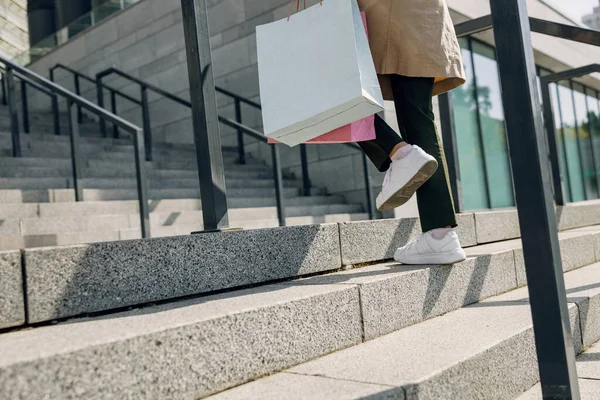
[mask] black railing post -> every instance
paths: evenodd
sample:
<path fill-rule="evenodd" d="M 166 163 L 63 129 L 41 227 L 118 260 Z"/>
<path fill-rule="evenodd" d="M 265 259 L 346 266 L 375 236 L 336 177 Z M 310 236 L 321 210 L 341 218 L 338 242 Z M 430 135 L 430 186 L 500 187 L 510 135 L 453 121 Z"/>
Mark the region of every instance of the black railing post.
<path fill-rule="evenodd" d="M 55 135 L 59 135 L 61 134 L 60 127 L 60 115 L 58 97 L 56 94 L 53 94 L 51 99 L 53 116 L 54 122 L 54 131 Z"/>
<path fill-rule="evenodd" d="M 373 220 L 377 218 L 376 206 L 373 195 L 373 191 L 371 178 L 369 170 L 369 161 L 365 153 L 363 151 L 361 155 L 363 167 L 365 184 L 366 202 L 368 215 L 370 220 Z"/>
<path fill-rule="evenodd" d="M 83 188 L 81 187 L 80 180 L 82 176 L 81 162 L 80 158 L 79 147 L 80 136 L 77 112 L 77 105 L 71 100 L 68 101 L 69 125 L 69 131 L 71 151 L 72 167 L 73 182 L 75 193 L 75 197 L 76 201 L 83 201 Z"/>
<path fill-rule="evenodd" d="M 145 147 L 145 155 L 146 161 L 152 161 L 152 137 L 150 117 L 148 98 L 148 91 L 146 87 L 142 86 L 141 88 L 141 92 L 142 112 Z"/>
<path fill-rule="evenodd" d="M 272 154 L 273 174 L 274 172 L 277 211 L 279 226 L 286 226 L 285 208 L 284 191 L 282 169 L 281 171 L 280 153 L 278 145 L 275 144 L 271 145 Z"/>
<path fill-rule="evenodd" d="M 531 40 L 531 30 L 527 11 L 526 0 L 490 0 L 491 8 L 507 132 L 524 256 L 541 384 L 544 399 L 580 399 L 579 393 L 572 336 L 570 326 L 554 205 L 550 189 L 546 184 L 550 182 L 550 173 L 546 159 L 541 109 L 536 86 L 535 62 Z"/>
<path fill-rule="evenodd" d="M 214 81 L 210 47 L 206 0 L 181 0 L 189 79 L 193 126 L 199 176 L 204 226 L 204 231 L 219 230 L 228 227 L 228 211 L 224 169 Z"/>
<path fill-rule="evenodd" d="M 80 85 L 79 76 L 76 74 L 74 74 L 74 80 L 75 92 L 79 97 L 80 95 Z M 82 122 L 82 111 L 81 106 L 78 105 L 77 107 L 77 111 L 78 121 L 81 125 Z"/>
<path fill-rule="evenodd" d="M 7 67 L 5 76 L 7 89 L 7 100 L 9 111 L 10 124 L 13 152 L 13 157 L 21 157 L 21 148 L 19 128 L 18 114 L 16 100 L 14 73 L 11 68 Z"/>
<path fill-rule="evenodd" d="M 113 114 L 117 115 L 117 107 L 116 96 L 116 92 L 112 91 L 111 92 L 111 110 Z M 114 124 L 113 125 L 113 137 L 115 138 L 119 138 L 120 132 L 119 134 L 119 129 L 118 125 Z"/>
<path fill-rule="evenodd" d="M 6 87 L 5 83 L 6 83 L 5 75 L 4 73 L 0 73 L 0 83 L 2 87 L 1 89 L 2 91 L 2 98 L 1 100 L 3 105 L 7 105 Z"/>
<path fill-rule="evenodd" d="M 26 83 L 23 79 L 20 83 L 21 93 L 22 112 L 23 114 L 22 118 L 23 120 L 23 129 L 25 133 L 30 133 L 29 116 L 28 103 Z"/>
<path fill-rule="evenodd" d="M 145 154 L 144 145 L 144 134 L 142 130 L 137 130 L 133 135 L 135 157 L 137 186 L 139 207 L 142 238 L 151 238 L 148 198 L 147 180 L 145 170 L 145 165 L 144 158 Z"/>
<path fill-rule="evenodd" d="M 301 144 L 300 147 L 301 169 L 302 170 L 303 192 L 303 196 L 311 196 L 311 184 L 310 180 L 308 164 L 307 149 L 306 144 Z"/>
<path fill-rule="evenodd" d="M 548 82 L 542 76 L 541 80 L 542 96 L 542 100 L 544 112 L 544 121 L 546 132 L 546 141 L 548 145 L 547 151 L 552 174 L 553 193 L 556 204 L 561 206 L 565 204 L 564 193 L 562 182 L 562 180 L 556 135 L 556 130 L 550 92 L 550 83 Z"/>
<path fill-rule="evenodd" d="M 455 127 L 453 104 L 451 93 L 445 93 L 438 96 L 439 101 L 440 119 L 442 134 L 444 152 L 446 157 L 448 171 L 455 209 L 457 213 L 464 211 L 464 204 L 461 181 L 457 139 Z"/>
<path fill-rule="evenodd" d="M 96 77 L 96 81 L 97 103 L 99 107 L 104 108 L 104 95 L 102 82 L 100 77 Z M 106 121 L 102 118 L 100 118 L 99 123 L 100 131 L 103 137 L 107 137 L 107 132 Z"/>
<path fill-rule="evenodd" d="M 245 155 L 244 134 L 241 129 L 237 129 L 238 153 L 238 158 L 239 164 L 245 165 L 246 163 Z M 242 115 L 241 104 L 240 100 L 236 98 L 235 101 L 235 112 L 236 122 L 242 125 Z"/>

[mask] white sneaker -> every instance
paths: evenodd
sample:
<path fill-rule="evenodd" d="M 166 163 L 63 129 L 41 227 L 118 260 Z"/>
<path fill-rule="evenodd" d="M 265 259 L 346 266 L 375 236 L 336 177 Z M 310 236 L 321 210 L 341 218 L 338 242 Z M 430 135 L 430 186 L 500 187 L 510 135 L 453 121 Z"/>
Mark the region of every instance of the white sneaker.
<path fill-rule="evenodd" d="M 417 146 L 412 145 L 412 148 L 405 157 L 393 160 L 390 167 L 385 176 L 382 190 L 376 200 L 377 208 L 381 211 L 392 210 L 406 203 L 413 195 L 437 170 L 438 164 L 435 158 L 425 152 Z"/>
<path fill-rule="evenodd" d="M 426 232 L 405 246 L 398 249 L 395 254 L 394 259 L 399 262 L 411 265 L 444 264 L 452 264 L 466 260 L 466 255 L 460 244 L 458 236 L 454 230 L 446 234 L 444 238 L 440 239 L 435 238 L 431 232 Z"/>

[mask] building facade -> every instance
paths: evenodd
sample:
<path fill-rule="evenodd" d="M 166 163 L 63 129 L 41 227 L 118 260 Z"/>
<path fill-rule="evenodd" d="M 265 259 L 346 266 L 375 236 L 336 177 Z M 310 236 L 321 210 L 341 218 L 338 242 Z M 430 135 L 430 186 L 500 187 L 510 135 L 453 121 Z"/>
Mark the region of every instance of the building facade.
<path fill-rule="evenodd" d="M 27 17 L 27 0 L 4 0 L 0 2 L 0 56 L 10 58 L 25 51 L 29 48 L 29 39 Z"/>
<path fill-rule="evenodd" d="M 31 64 L 31 68 L 46 76 L 51 67 L 60 62 L 91 76 L 105 68 L 114 66 L 182 97 L 190 98 L 180 5 L 180 0 L 142 0 L 85 30 Z M 468 80 L 465 85 L 454 92 L 456 130 L 465 211 L 515 206 L 493 36 L 490 31 L 460 40 Z M 598 95 L 600 81 L 592 76 L 553 85 L 552 90 L 565 193 L 570 201 L 600 198 L 600 135 Z M 214 0 L 208 2 L 214 74 L 217 85 L 253 100 L 259 100 L 255 27 L 287 16 L 289 0 Z M 364 200 L 364 181 L 361 155 L 355 150 L 336 145 L 322 145 L 308 147 L 309 170 L 313 183 L 327 188 L 329 193 L 343 195 L 352 203 Z M 532 38 L 539 74 L 560 71 L 593 63 L 600 57 L 600 49 L 534 34 Z M 151 111 L 154 141 L 193 144 L 190 111 L 166 98 L 151 97 Z M 485 0 L 447 0 L 455 23 L 489 14 L 489 2 Z M 576 24 L 542 0 L 528 0 L 530 16 L 568 24 Z M 281 156 L 288 173 L 300 173 L 300 155 L 298 149 L 286 149 Z M 117 105 L 119 115 L 136 123 L 141 123 L 139 106 L 120 100 Z M 242 107 L 243 124 L 260 129 L 261 117 L 258 110 Z M 247 140 L 246 150 L 269 163 L 271 155 L 267 146 Z M 218 97 L 219 112 L 226 117 L 235 117 L 234 103 L 224 97 Z M 139 86 L 115 78 L 106 82 L 119 86 L 127 93 L 139 97 Z M 237 144 L 236 132 L 226 127 L 221 127 L 223 142 L 229 145 Z M 92 84 L 82 87 L 83 95 L 94 101 L 97 97 Z M 57 76 L 57 82 L 73 88 L 72 76 L 65 74 Z M 398 216 L 414 215 L 416 208 L 414 203 L 398 212 Z M 394 126 L 393 104 L 387 103 L 386 119 Z M 373 169 L 371 173 L 375 184 L 380 184 L 383 176 Z M 41 98 L 31 103 L 43 109 L 49 105 Z M 310 0 L 309 6 L 319 1 Z"/>
<path fill-rule="evenodd" d="M 584 24 L 585 24 L 594 29 L 599 30 L 600 30 L 600 7 L 595 7 L 592 13 L 584 16 L 582 20 Z"/>

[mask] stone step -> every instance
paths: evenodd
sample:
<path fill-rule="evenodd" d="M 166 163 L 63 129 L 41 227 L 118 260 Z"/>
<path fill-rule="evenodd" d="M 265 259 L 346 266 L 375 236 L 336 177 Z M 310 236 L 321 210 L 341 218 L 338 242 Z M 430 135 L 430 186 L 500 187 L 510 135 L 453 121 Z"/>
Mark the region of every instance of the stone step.
<path fill-rule="evenodd" d="M 22 148 L 37 148 L 45 144 L 50 147 L 59 148 L 66 150 L 70 150 L 70 139 L 68 135 L 40 134 L 32 133 L 30 134 L 22 134 L 20 137 Z M 121 139 L 109 138 L 104 138 L 96 136 L 82 136 L 80 139 L 82 146 L 108 146 L 123 147 L 122 151 L 129 152 L 133 152 L 132 140 L 125 138 Z M 195 152 L 193 144 L 154 143 L 153 150 L 157 152 L 174 151 L 186 154 Z M 0 150 L 12 149 L 12 139 L 10 133 L 4 132 L 0 129 Z M 223 153 L 229 155 L 237 154 L 237 147 L 229 146 L 222 146 Z"/>
<path fill-rule="evenodd" d="M 209 397 L 211 400 L 248 399 L 310 398 L 310 393 L 336 393 L 335 398 L 354 398 L 352 391 L 360 391 L 374 398 L 411 398 L 423 400 L 444 399 L 510 399 L 520 395 L 539 380 L 531 316 L 526 287 L 496 296 L 447 314 L 397 331 L 297 366 L 276 374 Z M 578 355 L 590 343 L 600 340 L 600 330 L 596 327 L 600 320 L 600 287 L 600 263 L 564 274 L 568 293 L 568 306 L 575 350 Z M 370 325 L 378 323 L 382 319 L 369 319 L 363 314 L 363 321 Z M 367 300 L 376 306 L 377 295 Z M 370 310 L 369 304 L 362 303 L 362 310 Z M 588 304 L 595 306 L 588 310 Z"/>
<path fill-rule="evenodd" d="M 69 143 L 70 139 L 68 135 L 55 135 L 49 131 L 45 134 L 41 134 L 33 132 L 29 134 L 22 134 L 20 137 L 22 147 L 25 147 L 33 143 L 41 142 L 48 143 Z M 104 144 L 129 145 L 132 143 L 131 139 L 121 139 L 107 138 L 83 136 L 80 140 L 84 143 Z M 8 148 L 12 148 L 12 140 L 10 132 L 7 130 L 2 130 L 0 127 L 0 147 Z"/>
<path fill-rule="evenodd" d="M 138 214 L 138 202 L 134 199 L 124 201 L 83 202 L 67 203 L 41 203 L 37 204 L 21 203 L 7 203 L 0 208 L 0 219 L 21 218 L 49 217 L 53 218 L 65 216 L 80 217 L 90 215 L 123 214 Z M 315 206 L 335 204 L 346 205 L 343 198 L 339 196 L 313 196 L 305 198 L 295 198 L 289 199 L 286 208 L 286 215 L 290 216 L 309 215 L 323 215 L 321 210 Z M 149 202 L 150 213 L 161 213 L 165 214 L 182 213 L 202 210 L 200 199 L 175 199 L 173 200 L 159 200 Z M 230 213 L 247 213 L 258 218 L 270 218 L 276 215 L 276 207 L 258 208 L 238 208 L 231 207 Z M 230 206 L 237 201 L 233 200 Z M 297 201 L 299 199 L 304 201 Z"/>
<path fill-rule="evenodd" d="M 134 158 L 134 154 L 133 149 L 117 150 L 100 146 L 91 145 L 83 148 L 80 153 L 81 157 L 87 159 L 123 162 L 133 162 Z M 54 145 L 46 147 L 26 148 L 21 149 L 23 157 L 44 159 L 51 158 L 66 159 L 71 160 L 71 153 L 70 149 L 57 149 Z M 174 162 L 195 165 L 196 161 L 196 155 L 190 152 L 180 154 L 174 151 L 168 152 L 157 152 L 153 154 L 153 161 L 158 162 Z M 237 154 L 231 153 L 224 153 L 224 164 L 231 164 L 237 163 Z M 265 165 L 263 161 L 247 157 L 246 162 L 249 165 Z M 12 157 L 12 149 L 0 149 L 0 157 Z"/>
<path fill-rule="evenodd" d="M 70 232 L 64 232 L 48 234 L 19 236 L 0 236 L 0 251 L 53 246 L 61 246 L 88 243 L 95 243 L 137 239 L 141 239 L 141 232 L 139 228 L 127 228 L 115 230 L 102 230 Z M 369 215 L 360 213 L 347 213 L 345 214 L 311 215 L 286 218 L 286 226 L 296 226 L 338 222 L 367 220 Z M 153 238 L 185 235 L 202 230 L 202 220 L 195 224 L 188 220 L 184 223 L 174 224 L 166 226 L 153 221 L 151 228 Z M 240 218 L 231 215 L 230 227 L 249 229 L 274 228 L 280 226 L 275 211 L 275 217 L 268 216 L 264 217 L 269 219 L 244 219 L 245 215 Z M 139 227 L 139 222 L 135 222 L 131 224 Z"/>
<path fill-rule="evenodd" d="M 74 320 L 0 335 L 0 390 L 11 399 L 31 399 L 46 395 L 50 398 L 76 398 L 84 393 L 87 398 L 203 398 L 213 394 L 215 399 L 264 399 L 325 398 L 394 398 L 443 399 L 514 398 L 533 386 L 538 378 L 530 312 L 525 288 L 498 296 L 516 282 L 510 254 L 497 253 L 450 266 L 428 266 L 416 267 L 382 264 L 310 278 L 180 301 L 92 318 Z M 580 353 L 586 340 L 599 339 L 600 264 L 595 264 L 565 274 L 575 347 Z M 122 268 L 118 275 L 111 275 L 117 282 L 128 275 Z M 138 288 L 161 290 L 161 285 L 145 286 L 139 281 Z M 117 254 L 134 259 L 128 252 Z M 179 283 L 189 282 L 181 275 Z M 586 314 L 584 307 L 594 306 Z"/>
<path fill-rule="evenodd" d="M 0 204 L 5 203 L 70 203 L 75 202 L 75 195 L 73 189 L 55 189 L 41 190 L 0 190 Z M 248 207 L 263 207 L 276 205 L 274 189 L 234 189 L 228 190 L 228 204 L 233 208 Z M 137 190 L 123 189 L 118 190 L 104 189 L 83 189 L 83 198 L 84 202 L 93 201 L 103 201 L 138 200 Z M 153 202 L 170 199 L 199 199 L 199 189 L 168 189 L 164 190 L 152 189 L 149 193 L 149 200 Z M 284 193 L 295 197 L 286 197 L 286 205 L 312 205 L 314 196 L 326 196 L 326 190 L 318 188 L 312 188 L 312 196 L 298 197 L 299 189 L 287 188 Z"/>
<path fill-rule="evenodd" d="M 577 364 L 576 362 L 581 400 L 596 400 L 600 398 L 600 361 L 600 342 L 596 342 L 593 346 L 577 357 Z M 528 391 L 516 399 L 518 400 L 542 400 L 543 398 L 540 384 L 538 383 Z"/>
<path fill-rule="evenodd" d="M 73 179 L 69 177 L 55 178 L 45 177 L 47 178 L 0 178 L 0 190 L 5 189 L 21 189 L 25 190 L 38 189 L 49 189 L 74 188 Z M 137 188 L 137 183 L 135 179 L 119 178 L 82 178 L 79 181 L 83 188 L 96 189 L 130 189 Z M 197 178 L 170 178 L 163 179 L 151 177 L 148 183 L 150 188 L 163 189 L 190 189 L 199 187 L 199 182 Z M 247 179 L 231 178 L 226 180 L 227 189 L 246 188 L 274 188 L 275 183 L 273 179 Z M 299 188 L 303 185 L 301 181 L 285 179 L 283 182 L 284 188 Z"/>
<path fill-rule="evenodd" d="M 54 217 L 16 218 L 5 219 L 0 227 L 0 236 L 24 236 L 47 235 L 88 231 L 119 230 L 131 228 L 136 228 L 139 232 L 140 222 L 139 214 L 105 214 L 76 216 L 66 213 L 63 215 Z M 191 233 L 186 227 L 195 226 L 194 230 L 203 229 L 203 216 L 202 211 L 179 211 L 177 212 L 154 212 L 150 214 L 151 231 L 153 237 L 176 235 L 180 232 Z M 312 224 L 323 222 L 320 217 L 330 214 L 352 214 L 361 212 L 361 206 L 348 204 L 327 204 L 308 207 L 291 207 L 285 211 L 289 218 L 300 217 L 296 221 L 290 220 L 290 225 L 297 225 L 301 222 Z M 263 209 L 231 209 L 230 214 L 231 223 L 243 228 L 258 228 L 279 226 L 276 209 L 271 207 Z M 164 234 L 154 234 L 163 228 L 167 229 Z M 326 222 L 339 222 L 333 219 Z"/>
<path fill-rule="evenodd" d="M 50 169 L 63 168 L 66 173 L 70 174 L 71 168 L 71 160 L 58 158 L 46 158 L 24 157 L 20 158 L 4 157 L 0 157 L 0 169 L 7 167 L 13 167 L 46 168 Z M 85 159 L 82 165 L 91 169 L 114 170 L 135 170 L 135 165 L 133 158 L 131 161 L 123 160 L 116 161 L 92 159 Z M 154 169 L 159 170 L 186 170 L 197 171 L 197 164 L 193 161 L 184 161 L 173 160 L 167 161 L 146 162 L 146 167 L 148 171 Z M 225 164 L 225 171 L 258 171 L 263 172 L 267 171 L 272 172 L 271 167 L 259 163 L 244 165 L 230 163 L 232 164 Z"/>
<path fill-rule="evenodd" d="M 48 168 L 33 166 L 19 166 L 13 165 L 0 167 L 0 178 L 58 178 L 71 176 L 72 170 L 70 165 L 66 164 L 59 167 Z M 121 169 L 117 169 L 113 168 L 87 168 L 83 170 L 82 175 L 86 178 L 131 178 L 135 179 L 136 173 L 133 168 Z M 147 174 L 151 179 L 160 179 L 193 178 L 198 180 L 198 174 L 196 170 L 188 169 L 167 169 L 165 170 L 152 168 L 150 163 Z M 245 171 L 241 169 L 230 170 L 228 167 L 225 171 L 226 178 L 259 179 L 272 179 L 273 173 L 267 169 Z"/>
<path fill-rule="evenodd" d="M 265 275 L 273 279 L 301 275 L 309 272 L 299 266 L 312 262 L 307 254 L 311 249 L 321 251 L 323 259 L 309 268 L 310 272 L 326 271 L 333 265 L 339 269 L 340 245 L 343 265 L 354 265 L 345 262 L 348 243 L 355 243 L 356 251 L 372 247 L 372 233 L 367 231 L 350 233 L 345 226 L 364 224 L 356 222 L 340 225 L 339 232 L 337 225 L 259 230 L 231 234 L 227 233 L 206 236 L 159 239 L 139 242 L 116 242 L 109 245 L 91 245 L 85 247 L 26 251 L 25 260 L 29 260 L 32 271 L 27 270 L 30 318 L 35 322 L 116 308 L 266 281 Z M 600 228 L 594 226 L 593 230 L 561 233 L 561 246 L 566 270 L 596 262 L 594 241 Z M 497 274 L 487 265 L 487 276 L 501 284 L 505 282 L 511 283 L 504 291 L 511 289 L 519 277 L 521 284 L 525 283 L 521 275 L 524 269 L 519 244 L 509 243 L 506 248 L 481 250 L 483 259 L 490 263 L 490 254 L 503 253 L 503 258 Z M 246 257 L 264 259 L 265 252 L 272 254 L 283 252 L 277 257 L 290 257 L 295 260 L 284 267 L 277 261 L 277 273 L 272 272 L 270 261 L 247 266 Z M 410 230 L 396 231 L 398 239 L 394 244 L 385 240 L 385 231 L 381 238 L 393 253 L 397 243 L 406 243 L 420 232 L 414 224 L 417 219 L 408 219 L 414 225 Z M 141 283 L 157 277 L 150 270 L 161 269 L 160 288 L 153 292 L 135 290 Z M 113 272 L 127 267 L 129 275 L 118 281 L 106 280 Z M 50 287 L 63 288 L 65 278 L 69 283 L 69 293 L 58 292 Z M 135 265 L 126 264 L 116 255 L 128 253 L 127 260 L 135 260 Z M 178 258 L 192 248 L 196 253 L 183 260 Z M 238 261 L 244 265 L 245 274 L 236 273 Z M 179 285 L 182 274 L 190 279 L 186 285 Z M 85 303 L 81 303 L 81 292 L 86 287 Z M 293 239 L 285 236 L 301 234 L 303 239 Z M 227 258 L 227 262 L 211 254 L 217 253 Z M 163 254 L 165 246 L 173 251 L 169 255 Z M 60 274 L 54 275 L 55 267 L 60 268 Z M 43 267 L 36 276 L 38 264 Z M 120 224 L 110 219 L 108 223 Z M 381 260 L 390 259 L 385 255 Z M 253 239 L 245 240 L 246 235 Z M 208 272 L 212 278 L 205 277 Z"/>

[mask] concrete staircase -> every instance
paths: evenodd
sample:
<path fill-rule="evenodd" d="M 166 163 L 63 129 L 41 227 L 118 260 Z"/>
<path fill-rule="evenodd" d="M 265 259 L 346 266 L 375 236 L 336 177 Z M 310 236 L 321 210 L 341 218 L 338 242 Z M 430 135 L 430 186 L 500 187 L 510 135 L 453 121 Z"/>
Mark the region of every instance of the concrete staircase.
<path fill-rule="evenodd" d="M 8 399 L 196 399 L 211 396 L 216 399 L 511 399 L 536 395 L 537 367 L 517 218 L 514 210 L 460 214 L 458 232 L 471 258 L 451 266 L 404 266 L 388 261 L 396 248 L 419 234 L 418 219 L 368 221 L 266 229 L 5 252 L 0 254 L 0 368 L 0 392 Z M 579 354 L 600 340 L 600 202 L 585 202 L 557 208 L 561 246 L 575 349 Z M 599 379 L 598 369 L 589 368 L 583 378 Z M 595 347 L 580 357 L 594 360 Z"/>
<path fill-rule="evenodd" d="M 67 131 L 68 123 L 65 116 L 61 117 L 62 136 L 54 136 L 50 115 L 31 113 L 31 135 L 22 134 L 23 158 L 13 158 L 6 109 L 0 108 L 0 250 L 140 238 L 141 234 L 138 211 L 133 148 L 129 139 L 100 138 L 96 123 L 88 120 L 82 124 L 82 159 L 86 161 L 82 180 L 84 201 L 75 203 L 71 171 L 70 148 Z M 196 160 L 193 146 L 159 144 L 154 146 L 154 161 L 147 163 L 147 167 L 151 213 L 151 232 L 153 237 L 181 235 L 202 229 L 202 217 Z M 238 165 L 236 149 L 224 147 L 223 151 L 225 163 L 231 226 L 245 228 L 278 227 L 274 185 L 272 169 L 261 161 L 248 157 L 246 165 Z M 288 174 L 284 182 L 287 224 L 296 225 L 368 219 L 361 204 L 349 204 L 340 196 L 330 196 L 322 188 L 311 188 L 311 196 L 301 196 L 302 180 Z"/>

